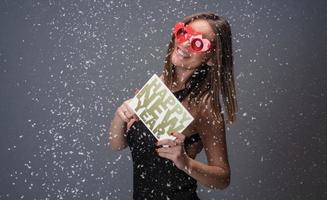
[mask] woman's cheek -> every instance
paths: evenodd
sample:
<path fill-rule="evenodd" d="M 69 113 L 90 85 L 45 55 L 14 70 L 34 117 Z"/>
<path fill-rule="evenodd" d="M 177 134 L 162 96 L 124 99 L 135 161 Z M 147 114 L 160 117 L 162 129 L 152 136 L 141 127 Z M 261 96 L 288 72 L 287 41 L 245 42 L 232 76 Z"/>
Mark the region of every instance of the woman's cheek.
<path fill-rule="evenodd" d="M 191 52 L 191 57 L 189 58 L 184 59 L 182 58 L 178 55 L 177 54 L 176 50 L 174 48 L 171 58 L 172 65 L 173 64 L 178 67 L 183 67 L 181 66 L 188 68 L 188 69 L 192 69 L 196 68 L 201 65 L 201 64 L 204 60 L 204 56 L 200 54 L 192 53 Z"/>

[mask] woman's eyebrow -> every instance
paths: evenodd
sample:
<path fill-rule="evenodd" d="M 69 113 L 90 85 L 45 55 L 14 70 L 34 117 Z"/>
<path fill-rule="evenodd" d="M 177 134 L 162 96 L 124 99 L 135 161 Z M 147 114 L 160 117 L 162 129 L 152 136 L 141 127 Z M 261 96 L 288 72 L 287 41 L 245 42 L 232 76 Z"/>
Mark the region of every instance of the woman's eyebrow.
<path fill-rule="evenodd" d="M 209 35 L 208 34 L 204 34 L 202 33 L 203 38 L 207 39 L 211 41 L 214 41 L 215 38 L 213 37 L 214 38 L 209 37 Z"/>
<path fill-rule="evenodd" d="M 215 37 L 214 37 L 211 39 L 210 34 L 211 36 L 211 34 L 200 32 L 196 32 L 200 34 L 205 38 L 209 40 L 213 40 L 214 40 Z"/>
<path fill-rule="evenodd" d="M 205 33 L 201 32 L 197 32 L 195 33 L 200 34 L 204 37 L 203 38 L 209 39 L 211 37 L 208 37 L 209 35 Z"/>

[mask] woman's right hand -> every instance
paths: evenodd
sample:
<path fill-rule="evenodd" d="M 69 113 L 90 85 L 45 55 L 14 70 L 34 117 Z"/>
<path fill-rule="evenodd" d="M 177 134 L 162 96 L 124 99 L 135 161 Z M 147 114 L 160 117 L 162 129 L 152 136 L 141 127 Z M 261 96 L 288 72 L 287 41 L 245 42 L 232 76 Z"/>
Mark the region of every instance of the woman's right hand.
<path fill-rule="evenodd" d="M 138 116 L 134 113 L 134 111 L 130 108 L 128 104 L 132 99 L 132 98 L 123 102 L 123 104 L 117 109 L 116 113 L 123 121 L 127 123 L 127 128 L 129 129 L 130 127 L 134 122 L 139 120 Z M 135 94 L 139 91 L 137 90 L 136 89 Z"/>

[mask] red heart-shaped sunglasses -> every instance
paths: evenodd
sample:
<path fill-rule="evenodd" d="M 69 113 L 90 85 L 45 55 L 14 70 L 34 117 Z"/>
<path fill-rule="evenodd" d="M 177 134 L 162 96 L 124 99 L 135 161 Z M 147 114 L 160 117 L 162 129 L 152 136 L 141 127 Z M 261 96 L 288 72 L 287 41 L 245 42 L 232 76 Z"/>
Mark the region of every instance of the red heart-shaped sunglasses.
<path fill-rule="evenodd" d="M 187 25 L 186 25 L 182 22 L 177 22 L 174 27 L 173 32 L 178 43 L 180 44 L 186 41 L 187 40 L 189 40 L 190 44 L 190 45 L 189 49 L 193 52 L 197 53 L 209 51 L 211 47 L 211 44 L 209 40 L 204 38 L 203 37 L 201 33 L 197 32 L 194 31 L 191 26 Z"/>

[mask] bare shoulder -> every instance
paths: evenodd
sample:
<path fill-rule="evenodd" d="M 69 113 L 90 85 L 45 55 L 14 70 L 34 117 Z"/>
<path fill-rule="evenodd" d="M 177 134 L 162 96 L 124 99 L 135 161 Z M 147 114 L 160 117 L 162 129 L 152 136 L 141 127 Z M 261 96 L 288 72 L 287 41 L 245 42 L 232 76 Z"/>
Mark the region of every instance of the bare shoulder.
<path fill-rule="evenodd" d="M 208 114 L 208 112 L 213 111 L 209 109 L 212 109 L 212 106 L 214 102 L 213 96 L 208 92 L 209 93 L 207 93 L 199 100 L 197 108 L 197 112 L 199 117 L 204 116 Z"/>
<path fill-rule="evenodd" d="M 204 126 L 208 126 L 212 125 L 213 127 L 217 125 L 217 123 L 222 125 L 224 122 L 224 118 L 222 113 L 221 112 L 221 106 L 215 102 L 213 97 L 210 93 L 206 93 L 200 100 L 197 107 L 197 117 L 196 122 L 197 120 L 197 127 L 202 130 Z M 213 105 L 217 104 L 215 107 Z"/>

